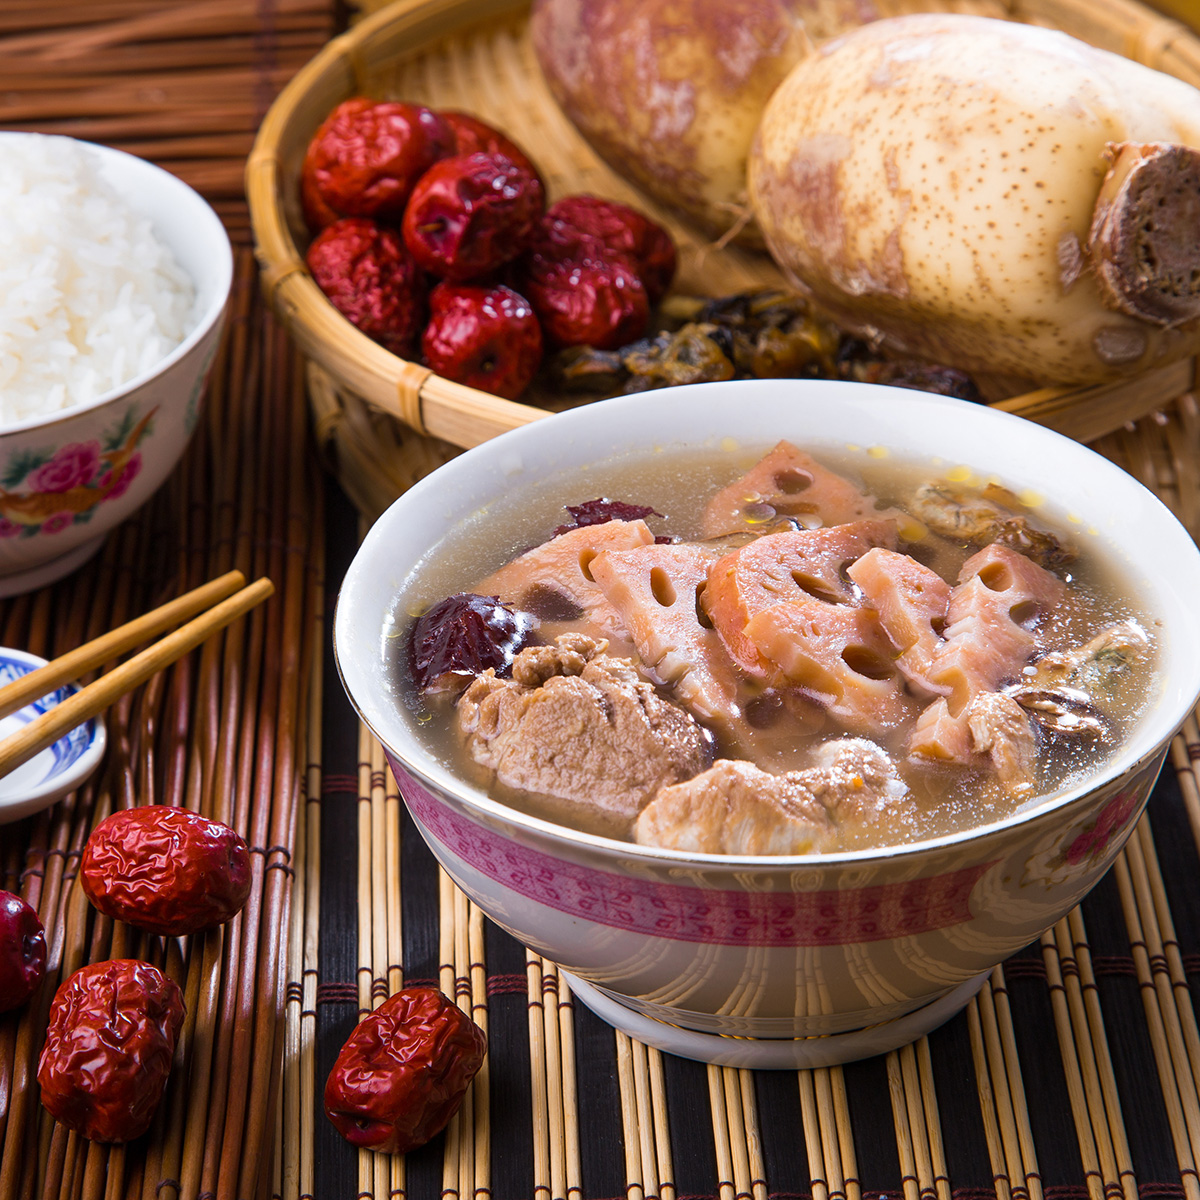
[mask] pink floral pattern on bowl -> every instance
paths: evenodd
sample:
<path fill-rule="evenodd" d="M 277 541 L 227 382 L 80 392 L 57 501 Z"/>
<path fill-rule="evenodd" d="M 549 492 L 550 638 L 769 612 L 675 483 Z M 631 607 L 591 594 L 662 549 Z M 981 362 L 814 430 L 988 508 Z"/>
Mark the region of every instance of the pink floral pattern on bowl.
<path fill-rule="evenodd" d="M 1065 863 L 1072 865 L 1088 860 L 1094 860 L 1103 856 L 1112 840 L 1126 825 L 1138 810 L 1144 797 L 1141 788 L 1127 788 L 1108 801 L 1099 812 L 1094 823 L 1088 824 L 1065 848 L 1063 856 Z"/>
<path fill-rule="evenodd" d="M 39 534 L 52 535 L 90 520 L 98 504 L 123 496 L 142 469 L 142 457 L 138 447 L 151 430 L 157 406 L 139 419 L 133 407 L 98 440 L 72 443 L 54 449 L 24 450 L 13 455 L 0 474 L 0 538 L 28 538 Z"/>

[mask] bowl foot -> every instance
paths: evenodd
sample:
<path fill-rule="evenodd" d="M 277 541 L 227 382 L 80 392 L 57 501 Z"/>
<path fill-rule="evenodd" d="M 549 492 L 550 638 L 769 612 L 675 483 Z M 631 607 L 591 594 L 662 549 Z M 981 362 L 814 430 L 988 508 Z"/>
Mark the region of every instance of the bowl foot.
<path fill-rule="evenodd" d="M 76 570 L 97 553 L 105 541 L 106 535 L 102 534 L 81 544 L 68 552 L 26 570 L 0 576 L 0 599 L 25 593 L 58 581 Z"/>
<path fill-rule="evenodd" d="M 613 995 L 560 969 L 573 994 L 598 1016 L 622 1032 L 646 1044 L 678 1056 L 720 1066 L 756 1069 L 805 1069 L 832 1066 L 889 1052 L 922 1037 L 958 1013 L 982 986 L 990 972 L 984 972 L 968 980 L 919 1009 L 891 1021 L 843 1033 L 798 1039 L 731 1037 L 685 1029 L 632 1010 Z"/>

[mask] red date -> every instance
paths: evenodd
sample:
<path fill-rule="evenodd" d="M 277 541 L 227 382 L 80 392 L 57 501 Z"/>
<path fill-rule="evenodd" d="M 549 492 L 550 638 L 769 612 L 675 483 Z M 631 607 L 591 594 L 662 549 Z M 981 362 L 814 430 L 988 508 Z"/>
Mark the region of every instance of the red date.
<path fill-rule="evenodd" d="M 587 194 L 565 196 L 548 209 L 534 240 L 533 252 L 552 258 L 567 259 L 578 262 L 597 257 L 628 261 L 641 279 L 651 304 L 656 304 L 667 291 L 676 271 L 677 255 L 675 244 L 667 230 L 637 210 L 619 202 Z"/>
<path fill-rule="evenodd" d="M 455 144 L 452 154 L 459 155 L 478 153 L 498 154 L 521 166 L 540 179 L 540 175 L 533 163 L 521 148 L 500 132 L 474 116 L 453 110 L 441 110 L 440 115 L 452 130 Z"/>
<path fill-rule="evenodd" d="M 336 215 L 399 220 L 415 183 L 438 159 L 454 150 L 454 135 L 445 121 L 433 110 L 414 104 L 375 101 L 357 96 L 338 105 L 320 127 L 308 147 L 301 171 L 301 191 L 311 191 L 307 207 L 320 212 L 313 196 Z"/>
<path fill-rule="evenodd" d="M 79 969 L 59 987 L 52 1004 L 38 1072 L 42 1103 L 57 1121 L 96 1142 L 127 1142 L 147 1131 L 162 1097 L 185 1012 L 180 987 L 154 967 L 141 961 L 125 959 L 96 963 Z"/>
<path fill-rule="evenodd" d="M 644 285 L 630 263 L 619 259 L 589 258 L 577 261 L 566 259 L 548 259 L 536 253 L 526 257 L 518 285 L 521 293 L 528 298 L 539 320 L 546 341 L 557 347 L 589 345 L 599 349 L 617 349 L 645 335 L 650 315 L 650 304 Z"/>
<path fill-rule="evenodd" d="M 35 910 L 18 896 L 6 891 L 0 891 L 0 1012 L 16 1008 L 25 1003 L 37 988 L 45 974 L 46 948 L 44 928 Z"/>
<path fill-rule="evenodd" d="M 330 302 L 359 330 L 391 352 L 403 358 L 411 358 L 424 319 L 427 290 L 426 279 L 407 250 L 398 232 L 365 218 L 345 218 L 327 227 L 312 242 L 305 257 L 313 278 Z"/>
<path fill-rule="evenodd" d="M 410 633 L 410 656 L 413 675 L 423 692 L 449 691 L 464 687 L 475 677 L 491 667 L 499 675 L 509 674 L 514 657 L 528 642 L 536 623 L 530 614 L 501 603 L 497 597 L 468 593 L 457 593 L 439 602 L 416 620 Z"/>
<path fill-rule="evenodd" d="M 346 1140 L 355 1146 L 383 1152 L 405 1153 L 426 1143 L 445 1127 L 460 1105 L 470 1083 L 482 1065 L 487 1046 L 485 1033 L 443 993 L 433 987 L 412 987 L 398 992 L 360 1022 L 345 1044 L 327 1080 L 324 1096 L 326 1115 Z"/>
<path fill-rule="evenodd" d="M 405 244 L 420 266 L 438 277 L 460 282 L 481 277 L 510 261 L 524 249 L 544 211 L 546 197 L 538 175 L 498 154 L 476 153 L 445 158 L 435 164 L 417 183 L 405 211 L 402 227 Z"/>
<path fill-rule="evenodd" d="M 150 805 L 115 812 L 95 827 L 84 849 L 79 876 L 84 893 L 100 912 L 154 933 L 173 937 L 199 932 L 231 920 L 245 904 L 251 888 L 251 860 L 244 840 L 232 828 L 187 809 L 160 805 Z"/>
<path fill-rule="evenodd" d="M 504 285 L 475 286 L 442 281 L 430 294 L 430 318 L 422 336 L 422 355 L 427 365 L 449 379 L 512 400 L 517 399 L 533 379 L 542 360 L 543 347 L 540 326 L 527 300 Z"/>

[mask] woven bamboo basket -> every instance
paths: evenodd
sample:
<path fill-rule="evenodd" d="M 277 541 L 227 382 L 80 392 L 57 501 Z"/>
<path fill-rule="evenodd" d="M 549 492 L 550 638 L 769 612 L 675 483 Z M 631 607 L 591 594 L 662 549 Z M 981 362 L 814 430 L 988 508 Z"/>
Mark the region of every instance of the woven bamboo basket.
<path fill-rule="evenodd" d="M 696 295 L 719 295 L 782 281 L 768 256 L 708 244 L 634 190 L 602 163 L 558 109 L 544 84 L 527 35 L 528 0 L 395 0 L 329 43 L 284 89 L 264 119 L 247 163 L 246 188 L 263 287 L 283 323 L 308 359 L 309 393 L 320 444 L 344 487 L 367 516 L 374 516 L 410 484 L 456 453 L 563 406 L 557 397 L 535 393 L 528 403 L 513 403 L 442 378 L 420 364 L 400 359 L 359 332 L 328 303 L 307 272 L 303 257 L 308 238 L 299 206 L 298 175 L 305 148 L 318 125 L 337 103 L 357 93 L 470 111 L 493 123 L 530 150 L 546 179 L 550 200 L 572 192 L 592 192 L 639 206 L 673 231 L 681 254 L 675 290 Z M 1200 86 L 1200 35 L 1134 0 L 876 0 L 886 16 L 919 9 L 963 11 L 1050 26 Z M 1196 360 L 1188 360 L 1114 383 L 1082 388 L 1047 388 L 993 400 L 996 406 L 1032 419 L 1089 444 L 1157 413 L 1159 421 L 1146 427 L 1150 443 L 1133 451 L 1109 444 L 1105 452 L 1153 458 L 1169 450 L 1155 433 L 1194 384 Z"/>

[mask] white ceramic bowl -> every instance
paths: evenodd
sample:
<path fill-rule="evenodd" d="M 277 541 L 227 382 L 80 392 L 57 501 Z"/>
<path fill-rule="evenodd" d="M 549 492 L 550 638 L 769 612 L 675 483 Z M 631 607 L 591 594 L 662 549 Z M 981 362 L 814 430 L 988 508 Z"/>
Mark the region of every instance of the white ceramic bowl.
<path fill-rule="evenodd" d="M 153 368 L 120 387 L 83 404 L 0 427 L 0 596 L 16 594 L 54 581 L 78 567 L 100 547 L 106 534 L 150 498 L 179 460 L 198 421 L 202 386 L 217 348 L 232 281 L 233 260 L 229 239 L 218 216 L 198 193 L 169 172 L 133 156 L 107 147 L 87 144 L 98 157 L 102 175 L 133 209 L 149 217 L 157 234 L 191 278 L 197 290 L 190 330 L 183 342 Z M 6 140 L 39 135 L 0 132 L 0 155 Z"/>
<path fill-rule="evenodd" d="M 0 779 L 0 824 L 18 820 L 46 808 L 83 784 L 101 763 L 106 745 L 106 730 L 101 718 L 90 719 L 70 730 L 51 745 Z M 0 739 L 13 734 L 78 691 L 76 685 L 67 685 L 54 691 L 0 720 Z M 0 646 L 0 688 L 45 665 L 47 660 L 23 651 Z"/>
<path fill-rule="evenodd" d="M 333 630 L 338 667 L 353 704 L 387 750 L 406 803 L 432 850 L 458 884 L 498 923 L 571 974 L 583 999 L 619 1026 L 669 1050 L 715 1061 L 757 1066 L 803 1066 L 858 1057 L 912 1039 L 965 1003 L 983 973 L 1038 936 L 1076 904 L 1111 864 L 1148 797 L 1171 738 L 1200 693 L 1200 553 L 1170 512 L 1127 473 L 1075 442 L 1004 413 L 913 391 L 833 382 L 751 381 L 684 387 L 602 402 L 537 422 L 478 447 L 435 471 L 399 499 L 374 525 L 345 576 Z M 583 834 L 514 811 L 461 781 L 427 749 L 398 688 L 396 660 L 407 618 L 396 597 L 453 543 L 461 525 L 499 496 L 589 464 L 663 446 L 768 448 L 782 437 L 810 450 L 893 456 L 946 470 L 960 464 L 1019 489 L 1036 488 L 1057 511 L 1080 517 L 1079 536 L 1103 543 L 1155 618 L 1161 691 L 1101 776 L 993 824 L 912 845 L 822 856 L 755 858 L 680 854 Z"/>

